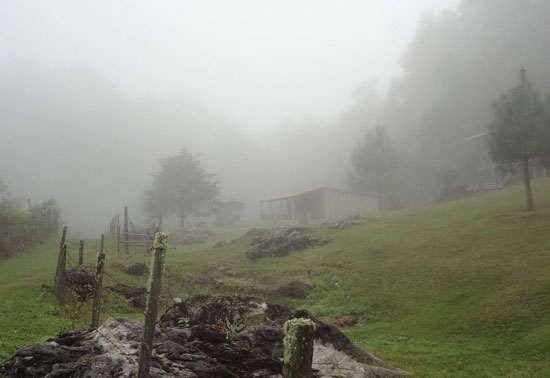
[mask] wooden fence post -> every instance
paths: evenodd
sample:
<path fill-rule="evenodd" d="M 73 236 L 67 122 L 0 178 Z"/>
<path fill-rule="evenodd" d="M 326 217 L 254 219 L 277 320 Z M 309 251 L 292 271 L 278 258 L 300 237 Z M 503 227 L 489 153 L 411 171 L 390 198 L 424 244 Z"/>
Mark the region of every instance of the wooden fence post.
<path fill-rule="evenodd" d="M 104 242 L 104 233 L 101 236 L 101 244 L 100 251 L 98 255 L 95 280 L 94 287 L 94 299 L 93 308 L 91 328 L 97 328 L 99 324 L 100 304 L 102 287 L 103 277 L 103 272 L 105 263 Z"/>
<path fill-rule="evenodd" d="M 60 243 L 59 251 L 57 268 L 55 277 L 55 281 L 56 295 L 58 302 L 62 304 L 65 302 L 65 279 L 66 257 L 66 246 L 65 242 L 67 231 L 67 226 L 64 226 Z"/>
<path fill-rule="evenodd" d="M 167 236 L 163 233 L 155 233 L 154 250 L 152 266 L 149 281 L 149 295 L 146 306 L 143 333 L 139 347 L 138 366 L 138 378 L 149 378 L 150 361 L 153 345 L 153 341 L 156 322 L 161 285 L 161 277 L 163 269 L 165 255 L 167 247 Z"/>
<path fill-rule="evenodd" d="M 120 257 L 120 228 L 120 224 L 117 224 L 117 257 Z"/>
<path fill-rule="evenodd" d="M 315 324 L 311 319 L 298 318 L 285 321 L 284 326 L 285 335 L 283 340 L 284 350 L 284 357 L 283 378 L 311 378 L 311 373 L 313 354 Z"/>
<path fill-rule="evenodd" d="M 162 227 L 163 215 L 162 211 L 160 211 L 158 217 L 158 232 L 162 232 Z"/>
<path fill-rule="evenodd" d="M 128 210 L 127 206 L 125 206 L 124 209 L 124 217 L 123 234 L 123 238 L 125 246 L 125 254 L 128 255 L 129 253 L 129 243 L 128 245 L 129 239 L 129 234 L 128 236 L 129 230 Z"/>
<path fill-rule="evenodd" d="M 79 266 L 81 266 L 83 265 L 83 261 L 84 245 L 84 240 L 80 240 L 79 245 L 79 263 L 78 261 Z"/>

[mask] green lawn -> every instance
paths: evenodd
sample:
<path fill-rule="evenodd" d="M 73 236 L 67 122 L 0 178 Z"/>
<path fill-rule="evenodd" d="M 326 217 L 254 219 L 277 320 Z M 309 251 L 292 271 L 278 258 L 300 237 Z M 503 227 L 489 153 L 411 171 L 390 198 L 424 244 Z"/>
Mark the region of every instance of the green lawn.
<path fill-rule="evenodd" d="M 284 258 L 266 258 L 252 263 L 243 255 L 247 248 L 244 244 L 218 249 L 210 249 L 213 242 L 189 247 L 173 246 L 168 250 L 163 285 L 163 300 L 176 296 L 187 297 L 198 293 L 260 295 L 296 307 L 308 308 L 316 315 L 357 314 L 362 319 L 358 325 L 344 330 L 359 346 L 374 353 L 391 365 L 407 370 L 419 377 L 550 377 L 550 191 L 550 190 L 550 180 L 534 181 L 535 212 L 525 213 L 522 185 L 467 199 L 427 205 L 391 213 L 376 214 L 366 224 L 341 231 L 318 228 L 315 233 L 335 239 L 325 246 L 292 253 Z M 63 328 L 82 327 L 89 323 L 90 305 L 72 301 L 61 309 L 55 306 L 51 290 L 41 288 L 42 281 L 51 285 L 56 262 L 57 240 L 52 241 L 9 260 L 0 261 L 0 360 L 8 357 L 18 346 L 39 341 Z M 314 288 L 304 300 L 271 298 L 270 289 L 297 278 L 313 284 Z M 114 295 L 106 293 L 104 317 L 114 314 L 139 318 L 139 314 Z M 144 285 L 145 278 L 134 279 L 127 276 L 115 266 L 114 240 L 107 240 L 107 271 L 118 279 Z M 223 275 L 216 267 L 222 261 L 233 265 L 238 274 L 232 276 Z M 138 255 L 131 260 L 149 262 L 150 256 Z M 86 263 L 95 261 L 95 252 L 87 254 Z M 76 242 L 70 252 L 75 260 Z"/>

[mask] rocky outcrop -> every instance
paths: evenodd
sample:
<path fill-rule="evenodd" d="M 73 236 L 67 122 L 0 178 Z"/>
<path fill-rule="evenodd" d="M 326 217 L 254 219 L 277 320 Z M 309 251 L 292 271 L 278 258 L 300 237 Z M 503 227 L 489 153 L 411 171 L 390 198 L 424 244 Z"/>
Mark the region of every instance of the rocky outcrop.
<path fill-rule="evenodd" d="M 105 287 L 109 290 L 125 297 L 130 303 L 134 308 L 144 309 L 146 304 L 147 295 L 147 291 L 145 287 L 134 286 L 120 282 L 114 285 Z"/>
<path fill-rule="evenodd" d="M 312 319 L 316 324 L 313 364 L 315 378 L 325 378 L 405 376 L 406 372 L 393 370 L 383 367 L 383 362 L 357 347 L 335 327 L 321 322 L 306 311 L 293 312 L 281 306 L 268 304 L 251 298 L 199 296 L 186 301 L 176 299 L 163 315 L 156 330 L 152 358 L 150 378 L 181 377 L 231 377 L 228 371 L 242 378 L 263 377 L 280 377 L 282 369 L 283 335 L 282 325 L 287 319 L 299 317 Z M 20 348 L 12 358 L 0 364 L 0 373 L 12 378 L 19 377 L 45 378 L 64 377 L 82 378 L 103 377 L 131 378 L 136 376 L 138 347 L 142 329 L 141 323 L 122 318 L 109 318 L 96 330 L 80 330 L 60 333 L 58 337 L 43 343 Z"/>
<path fill-rule="evenodd" d="M 90 298 L 93 294 L 93 290 L 95 283 L 95 279 L 93 271 L 93 267 L 84 265 L 82 265 L 66 270 L 65 275 L 67 285 L 73 290 L 79 299 L 84 300 Z"/>
<path fill-rule="evenodd" d="M 138 276 L 144 276 L 148 274 L 149 273 L 149 269 L 147 265 L 143 263 L 137 262 L 132 262 L 124 268 L 124 272 L 129 275 Z"/>
<path fill-rule="evenodd" d="M 341 230 L 349 227 L 362 224 L 366 222 L 366 218 L 356 215 L 355 216 L 351 216 L 341 220 L 332 223 L 327 226 L 331 229 L 337 229 Z"/>
<path fill-rule="evenodd" d="M 252 247 L 246 252 L 246 256 L 253 261 L 264 257 L 271 256 L 279 257 L 288 255 L 291 251 L 296 251 L 315 246 L 321 246 L 329 243 L 332 239 L 318 238 L 307 235 L 311 230 L 301 227 L 293 227 L 279 230 L 272 233 L 268 233 L 264 230 L 260 229 L 253 229 L 247 233 L 250 244 Z M 248 234 L 255 230 L 251 235 Z"/>

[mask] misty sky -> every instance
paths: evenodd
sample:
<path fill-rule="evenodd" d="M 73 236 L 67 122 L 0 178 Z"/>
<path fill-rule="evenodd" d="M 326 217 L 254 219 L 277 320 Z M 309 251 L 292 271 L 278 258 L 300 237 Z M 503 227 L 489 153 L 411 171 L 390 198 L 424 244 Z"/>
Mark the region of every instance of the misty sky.
<path fill-rule="evenodd" d="M 235 120 L 248 131 L 257 133 L 286 121 L 312 117 L 321 120 L 333 118 L 350 104 L 352 90 L 362 82 L 375 81 L 382 91 L 386 88 L 390 79 L 400 73 L 399 58 L 413 37 L 423 14 L 428 11 L 439 12 L 457 5 L 458 0 L 375 0 L 321 1 L 317 0 L 283 1 L 140 1 L 136 0 L 122 1 L 48 1 L 0 0 L 0 71 L 19 65 L 33 65 L 55 70 L 86 69 L 104 76 L 135 98 L 151 95 L 168 99 L 192 98 L 212 110 Z"/>

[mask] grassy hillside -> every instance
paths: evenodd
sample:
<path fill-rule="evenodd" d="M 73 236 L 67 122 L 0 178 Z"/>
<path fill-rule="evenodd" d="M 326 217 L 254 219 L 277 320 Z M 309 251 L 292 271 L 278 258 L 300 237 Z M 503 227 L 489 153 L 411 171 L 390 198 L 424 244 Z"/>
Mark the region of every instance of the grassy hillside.
<path fill-rule="evenodd" d="M 420 377 L 467 377 L 471 376 L 542 377 L 550 376 L 550 220 L 550 182 L 546 180 L 534 183 L 535 211 L 525 214 L 522 187 L 517 186 L 473 198 L 424 206 L 399 212 L 378 215 L 362 225 L 339 231 L 320 228 L 315 233 L 335 239 L 325 246 L 296 252 L 281 258 L 271 257 L 252 262 L 244 256 L 247 246 L 243 243 L 220 249 L 209 248 L 213 243 L 188 247 L 176 246 L 168 251 L 163 297 L 193 295 L 197 293 L 242 294 L 262 295 L 296 307 L 308 308 L 317 315 L 357 314 L 361 320 L 359 324 L 344 331 L 360 346 L 374 353 L 391 364 L 409 371 Z M 88 323 L 89 305 L 69 305 L 60 310 L 54 306 L 51 292 L 40 287 L 42 281 L 52 282 L 57 248 L 53 240 L 49 245 L 27 252 L 12 260 L 0 261 L 0 359 L 7 357 L 18 345 L 34 342 L 58 331 L 62 327 L 81 326 Z M 313 284 L 313 290 L 303 299 L 274 298 L 271 289 L 296 279 Z M 120 304 L 120 300 L 114 296 L 106 295 L 107 312 L 136 316 L 136 312 Z M 145 279 L 131 279 L 113 266 L 112 243 L 107 250 L 108 261 L 107 270 L 120 279 L 144 285 Z M 219 265 L 232 267 L 231 275 L 222 272 Z M 150 261 L 144 255 L 132 259 Z M 87 257 L 92 262 L 95 254 Z"/>

